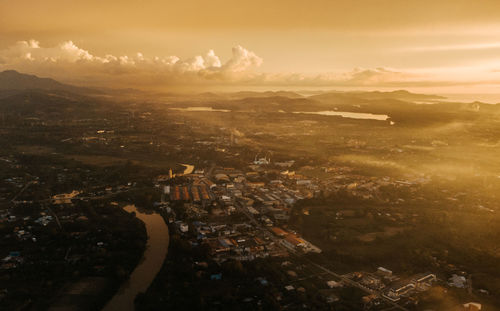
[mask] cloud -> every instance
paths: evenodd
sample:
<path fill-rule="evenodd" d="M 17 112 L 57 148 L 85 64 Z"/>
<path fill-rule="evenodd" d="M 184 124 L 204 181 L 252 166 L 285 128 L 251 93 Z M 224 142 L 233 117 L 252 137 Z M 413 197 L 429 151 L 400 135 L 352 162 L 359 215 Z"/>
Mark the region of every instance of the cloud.
<path fill-rule="evenodd" d="M 64 42 L 55 47 L 49 48 L 42 48 L 37 40 L 30 40 L 28 41 L 19 41 L 14 45 L 5 50 L 0 52 L 2 58 L 14 63 L 19 63 L 23 61 L 38 62 L 47 62 L 51 63 L 62 62 L 75 62 L 83 60 L 91 61 L 95 59 L 89 52 L 78 47 L 71 41 Z"/>
<path fill-rule="evenodd" d="M 370 85 L 378 85 L 386 83 L 400 82 L 407 81 L 415 80 L 418 76 L 414 74 L 406 73 L 385 68 L 368 69 L 356 68 L 351 72 L 346 75 L 345 82 L 349 84 Z"/>
<path fill-rule="evenodd" d="M 254 53 L 238 45 L 232 49 L 232 57 L 222 68 L 231 72 L 240 72 L 244 71 L 248 68 L 261 66 L 263 62 L 262 58 L 259 57 Z"/>
<path fill-rule="evenodd" d="M 52 47 L 44 47 L 37 40 L 21 41 L 0 51 L 0 70 L 13 69 L 23 72 L 51 77 L 67 83 L 92 86 L 129 87 L 159 89 L 210 87 L 218 88 L 228 86 L 313 87 L 423 87 L 468 85 L 485 83 L 498 84 L 500 80 L 492 70 L 490 64 L 483 66 L 490 73 L 489 80 L 481 82 L 479 79 L 461 80 L 455 77 L 472 77 L 475 71 L 477 77 L 486 77 L 478 67 L 461 69 L 455 73 L 449 68 L 430 68 L 428 72 L 420 71 L 408 71 L 382 67 L 373 69 L 359 68 L 346 72 L 312 74 L 292 73 L 267 73 L 255 71 L 263 64 L 263 59 L 253 52 L 239 45 L 233 47 L 231 57 L 224 62 L 216 54 L 214 50 L 209 50 L 206 54 L 183 58 L 174 55 L 148 57 L 139 52 L 134 55 L 95 55 L 68 40 Z"/>
<path fill-rule="evenodd" d="M 307 75 L 299 73 L 271 74 L 264 74 L 254 77 L 253 81 L 248 81 L 258 84 L 259 82 L 264 84 L 286 86 L 307 86 L 330 87 L 359 87 L 370 86 L 374 87 L 391 86 L 401 86 L 407 84 L 419 84 L 421 79 L 425 79 L 425 75 L 404 72 L 386 68 L 378 68 L 372 69 L 356 68 L 350 72 L 332 73 L 323 73 L 315 75 Z"/>
<path fill-rule="evenodd" d="M 221 66 L 221 62 L 218 56 L 216 56 L 214 50 L 209 50 L 204 60 L 206 64 L 207 67 L 212 68 L 210 67 L 220 68 Z"/>
<path fill-rule="evenodd" d="M 262 64 L 262 59 L 253 52 L 239 45 L 233 48 L 231 58 L 223 63 L 213 50 L 209 50 L 205 55 L 199 55 L 185 59 L 175 56 L 163 56 L 147 57 L 140 53 L 131 56 L 127 55 L 118 56 L 114 55 L 97 56 L 86 50 L 79 47 L 72 41 L 65 41 L 53 47 L 42 47 L 38 41 L 34 40 L 20 41 L 8 48 L 0 51 L 0 69 L 15 69 L 37 74 L 49 75 L 67 80 L 75 80 L 75 77 L 98 77 L 97 81 L 100 82 L 106 76 L 123 81 L 132 76 L 144 78 L 148 83 L 153 82 L 155 76 L 158 81 L 164 81 L 168 83 L 200 83 L 206 80 L 214 80 L 227 81 L 241 76 Z"/>
<path fill-rule="evenodd" d="M 460 52 L 465 51 L 477 50 L 498 49 L 500 48 L 500 42 L 482 42 L 478 43 L 458 44 L 443 45 L 421 46 L 409 47 L 401 48 L 400 51 L 403 52 L 436 52 L 441 51 L 445 52 L 456 51 Z"/>

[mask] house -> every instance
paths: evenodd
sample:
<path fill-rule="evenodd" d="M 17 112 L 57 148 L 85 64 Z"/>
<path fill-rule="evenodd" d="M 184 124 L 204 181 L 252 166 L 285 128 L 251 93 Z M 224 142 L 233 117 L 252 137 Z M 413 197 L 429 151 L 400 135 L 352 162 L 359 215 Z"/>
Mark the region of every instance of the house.
<path fill-rule="evenodd" d="M 294 246 L 295 247 L 302 247 L 306 245 L 305 241 L 297 237 L 296 235 L 292 234 L 288 234 L 285 238 L 287 242 L 288 242 Z"/>
<path fill-rule="evenodd" d="M 448 285 L 452 287 L 463 288 L 467 287 L 466 286 L 466 278 L 463 276 L 461 276 L 454 274 L 448 279 Z"/>
<path fill-rule="evenodd" d="M 373 294 L 369 294 L 371 295 L 364 296 L 363 295 L 362 300 L 364 304 L 368 304 L 372 302 L 373 300 L 377 299 L 377 296 Z"/>
<path fill-rule="evenodd" d="M 179 230 L 184 233 L 188 232 L 189 228 L 188 224 L 182 223 L 180 223 L 179 226 Z"/>
<path fill-rule="evenodd" d="M 270 157 L 269 159 L 265 157 L 263 158 L 256 159 L 258 158 L 256 158 L 253 163 L 257 165 L 267 165 L 271 163 Z"/>
<path fill-rule="evenodd" d="M 230 181 L 229 177 L 225 174 L 220 173 L 215 175 L 215 179 L 218 181 L 230 182 Z"/>
<path fill-rule="evenodd" d="M 378 277 L 376 277 L 370 274 L 365 274 L 359 282 L 360 283 L 364 286 L 368 288 L 373 289 L 379 290 L 384 288 L 385 286 Z"/>
<path fill-rule="evenodd" d="M 327 281 L 326 283 L 329 288 L 334 288 L 343 287 L 343 284 L 341 282 L 337 282 L 332 280 L 331 281 Z"/>
<path fill-rule="evenodd" d="M 386 298 L 394 302 L 400 300 L 401 296 L 403 296 L 409 293 L 415 289 L 415 284 L 406 282 L 400 282 L 392 286 L 383 294 L 382 295 Z"/>
<path fill-rule="evenodd" d="M 247 207 L 248 212 L 254 215 L 256 215 L 260 214 L 259 211 L 256 210 L 256 209 L 251 206 L 247 206 L 246 209 Z"/>
<path fill-rule="evenodd" d="M 254 200 L 250 198 L 246 197 L 239 197 L 238 199 L 237 197 L 237 202 L 241 204 L 243 206 L 252 206 L 254 204 Z"/>
<path fill-rule="evenodd" d="M 324 289 L 319 291 L 320 296 L 323 298 L 326 303 L 331 304 L 336 302 L 340 300 L 340 299 L 336 294 L 334 290 L 328 289 Z"/>
<path fill-rule="evenodd" d="M 252 182 L 246 181 L 246 185 L 249 187 L 256 188 L 260 187 L 264 187 L 265 185 L 265 183 L 263 182 Z"/>
<path fill-rule="evenodd" d="M 431 285 L 432 287 L 432 282 L 435 282 L 437 279 L 436 275 L 435 275 L 431 273 L 424 273 L 422 274 L 416 275 L 413 279 L 413 281 L 417 289 L 423 291 L 427 290 Z"/>
<path fill-rule="evenodd" d="M 278 227 L 272 227 L 271 229 L 275 235 L 280 236 L 278 237 L 283 237 L 287 235 L 289 235 L 287 234 L 289 233 L 284 230 Z"/>
<path fill-rule="evenodd" d="M 301 180 L 297 180 L 296 183 L 296 184 L 300 186 L 303 185 L 301 186 L 307 185 L 311 185 L 311 181 L 310 180 L 300 179 Z"/>
<path fill-rule="evenodd" d="M 482 305 L 479 303 L 470 302 L 470 303 L 463 304 L 464 311 L 480 311 L 482 309 Z"/>
<path fill-rule="evenodd" d="M 292 166 L 295 162 L 294 160 L 289 160 L 291 161 L 278 162 L 274 163 L 278 166 L 281 167 L 287 167 L 287 168 Z"/>
<path fill-rule="evenodd" d="M 266 226 L 271 227 L 273 226 L 273 222 L 271 221 L 269 217 L 265 216 L 263 216 L 262 215 L 261 220 Z"/>

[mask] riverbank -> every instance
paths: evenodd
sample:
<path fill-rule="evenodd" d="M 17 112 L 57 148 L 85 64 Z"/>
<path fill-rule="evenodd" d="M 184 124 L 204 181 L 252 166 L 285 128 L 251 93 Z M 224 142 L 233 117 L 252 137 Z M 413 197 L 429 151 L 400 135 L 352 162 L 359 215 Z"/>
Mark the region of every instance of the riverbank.
<path fill-rule="evenodd" d="M 58 225 L 54 219 L 45 225 L 32 224 L 32 230 L 37 236 L 36 244 L 31 239 L 25 243 L 18 240 L 12 240 L 12 245 L 7 247 L 19 250 L 19 254 L 27 259 L 23 265 L 13 269 L 2 269 L 2 286 L 9 288 L 8 296 L 4 296 L 2 302 L 2 310 L 100 310 L 117 291 L 122 282 L 127 278 L 140 261 L 145 248 L 147 237 L 144 223 L 113 204 L 100 204 L 76 201 L 73 205 L 51 205 L 51 213 L 61 220 Z M 57 245 L 67 245 L 67 247 L 61 247 Z M 22 298 L 26 302 L 19 302 Z M 41 249 L 46 249 L 41 254 Z M 95 212 L 98 207 L 99 213 Z M 40 258 L 35 260 L 30 258 Z"/>
<path fill-rule="evenodd" d="M 118 310 L 123 311 L 134 311 L 134 301 L 138 293 L 145 292 L 160 270 L 166 257 L 169 243 L 169 230 L 162 216 L 154 212 L 148 214 L 140 211 L 133 205 L 124 206 L 124 210 L 130 213 L 135 212 L 137 218 L 144 222 L 148 237 L 145 251 L 139 264 L 132 273 L 129 279 L 121 287 L 117 293 L 108 303 L 103 310 L 108 311 Z"/>

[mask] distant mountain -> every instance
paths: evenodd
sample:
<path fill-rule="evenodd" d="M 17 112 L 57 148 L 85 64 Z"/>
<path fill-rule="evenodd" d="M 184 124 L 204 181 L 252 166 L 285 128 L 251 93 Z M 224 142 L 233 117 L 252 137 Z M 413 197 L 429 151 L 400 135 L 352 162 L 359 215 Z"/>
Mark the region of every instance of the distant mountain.
<path fill-rule="evenodd" d="M 59 91 L 63 91 L 77 93 L 99 93 L 100 91 L 88 88 L 78 87 L 62 83 L 50 78 L 42 78 L 32 75 L 20 73 L 14 70 L 7 70 L 0 73 L 0 92 L 6 94 L 11 94 L 15 91 L 30 90 Z"/>
<path fill-rule="evenodd" d="M 321 101 L 338 100 L 340 99 L 353 98 L 371 100 L 389 99 L 393 99 L 397 100 L 414 102 L 425 101 L 433 102 L 440 101 L 446 98 L 441 96 L 436 95 L 420 94 L 412 93 L 405 90 L 395 90 L 397 91 L 387 92 L 374 91 L 370 92 L 347 92 L 343 93 L 335 92 L 331 92 L 318 95 L 310 96 L 309 98 Z"/>
<path fill-rule="evenodd" d="M 258 98 L 264 98 L 281 97 L 293 99 L 299 98 L 303 98 L 303 96 L 297 93 L 288 91 L 265 91 L 261 92 L 253 91 L 239 91 L 237 92 L 207 92 L 188 95 L 190 94 L 177 94 L 180 98 L 188 99 L 207 100 L 230 100 Z M 170 94 L 171 98 L 175 94 Z"/>
<path fill-rule="evenodd" d="M 300 98 L 303 98 L 303 96 L 297 93 L 288 91 L 267 91 L 263 92 L 245 91 L 239 91 L 241 92 L 230 93 L 226 94 L 226 96 L 233 99 L 254 98 L 275 97 Z"/>
<path fill-rule="evenodd" d="M 0 115 L 5 116 L 19 118 L 25 118 L 29 117 L 40 118 L 47 120 L 54 120 L 94 118 L 99 115 L 117 111 L 126 106 L 117 102 L 111 101 L 94 96 L 86 96 L 82 94 L 64 91 L 54 90 L 38 90 L 18 90 L 15 94 L 8 96 L 0 97 Z"/>
<path fill-rule="evenodd" d="M 382 92 L 378 91 L 359 93 L 361 94 L 353 94 L 361 98 L 372 99 L 384 99 L 388 98 L 391 99 L 395 99 L 409 101 L 433 101 L 446 99 L 446 97 L 435 95 L 411 93 L 411 92 L 404 90 L 398 90 L 390 92 Z"/>
<path fill-rule="evenodd" d="M 256 91 L 221 92 L 214 92 L 206 91 L 208 92 L 196 93 L 189 92 L 183 93 L 167 92 L 140 94 L 150 96 L 154 100 L 163 100 L 171 102 L 182 102 L 199 103 L 197 104 L 206 103 L 212 101 L 224 101 L 248 99 L 270 99 L 278 97 L 292 99 L 299 99 L 305 97 L 295 92 L 285 91 L 264 91 L 260 92 Z"/>
<path fill-rule="evenodd" d="M 60 112 L 63 111 L 69 107 L 77 107 L 86 102 L 80 102 L 75 98 L 70 97 L 54 93 L 59 91 L 52 91 L 36 90 L 19 90 L 16 94 L 0 98 L 0 112 L 9 113 L 15 113 L 25 115 L 36 114 L 40 112 L 46 113 L 56 111 Z"/>

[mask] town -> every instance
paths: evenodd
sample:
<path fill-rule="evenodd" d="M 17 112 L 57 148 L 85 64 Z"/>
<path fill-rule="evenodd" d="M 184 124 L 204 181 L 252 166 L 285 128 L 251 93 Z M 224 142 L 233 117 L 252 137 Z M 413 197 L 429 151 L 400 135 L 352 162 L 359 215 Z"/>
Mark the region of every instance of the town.
<path fill-rule="evenodd" d="M 2 109 L 0 167 L 1 259 L 1 302 L 9 309 L 85 308 L 98 310 L 106 305 L 141 262 L 148 264 L 145 250 L 156 248 L 148 244 L 158 223 L 140 221 L 135 215 L 160 215 L 169 230 L 168 254 L 155 258 L 162 267 L 150 285 L 131 298 L 137 310 L 154 310 L 161 306 L 183 309 L 282 310 L 420 310 L 431 308 L 457 310 L 491 309 L 498 302 L 494 248 L 498 177 L 480 172 L 483 162 L 478 163 L 476 174 L 455 176 L 452 169 L 417 169 L 422 161 L 447 162 L 450 148 L 463 148 L 458 136 L 431 132 L 415 136 L 410 124 L 393 130 L 406 119 L 395 119 L 396 125 L 386 121 L 279 112 L 265 104 L 272 99 L 248 99 L 258 112 L 237 111 L 241 103 L 223 102 L 213 109 L 185 110 L 184 99 L 168 104 L 117 100 L 108 102 L 86 97 L 79 106 L 58 96 L 35 92 L 8 99 L 8 103 L 19 101 L 36 108 L 21 111 Z M 39 104 L 55 102 L 61 109 L 55 113 Z M 375 129 L 380 132 L 377 137 L 361 138 Z M 128 206 L 138 209 L 130 214 Z"/>
<path fill-rule="evenodd" d="M 278 297 L 292 294 L 289 292 L 306 292 L 305 287 L 300 285 L 303 279 L 306 283 L 315 282 L 315 289 L 321 293 L 325 304 L 334 304 L 339 301 L 339 289 L 345 286 L 359 288 L 363 294 L 361 301 L 364 309 L 382 310 L 392 307 L 403 310 L 419 304 L 418 297 L 420 293 L 428 291 L 438 280 L 435 274 L 427 272 L 403 278 L 383 267 L 379 267 L 373 272 L 353 272 L 340 275 L 302 256 L 308 253 L 321 253 L 321 249 L 306 240 L 289 225 L 290 213 L 296 201 L 320 195 L 320 189 L 326 189 L 332 184 L 330 180 L 323 181 L 319 179 L 312 180 L 289 169 L 296 162 L 292 160 L 274 164 L 267 158 L 257 158 L 247 166 L 247 171 L 213 165 L 206 169 L 197 169 L 187 164 L 187 173 L 176 176 L 172 174 L 157 176 L 155 187 L 162 190 L 162 200 L 154 204 L 165 214 L 173 230 L 194 247 L 204 244 L 209 248 L 210 259 L 219 264 L 228 261 L 251 261 L 257 258 L 274 258 L 280 261 L 282 269 L 286 271 L 290 283 L 283 283 L 283 288 Z M 414 186 L 415 182 L 386 179 L 380 180 L 358 180 L 362 187 L 353 186 L 351 178 L 344 182 L 343 188 L 353 190 L 353 194 L 372 198 L 376 192 L 378 184 L 409 187 Z M 210 279 L 215 281 L 223 278 L 223 272 L 210 274 Z M 345 167 L 337 168 L 321 168 L 326 171 L 347 171 Z M 198 268 L 202 270 L 207 267 L 207 262 L 197 263 Z M 261 284 L 268 284 L 267 279 L 260 279 Z M 338 217 L 342 219 L 343 214 L 338 212 Z M 419 182 L 425 182 L 425 178 L 420 178 Z M 461 285 L 455 286 L 464 287 L 465 282 Z"/>

